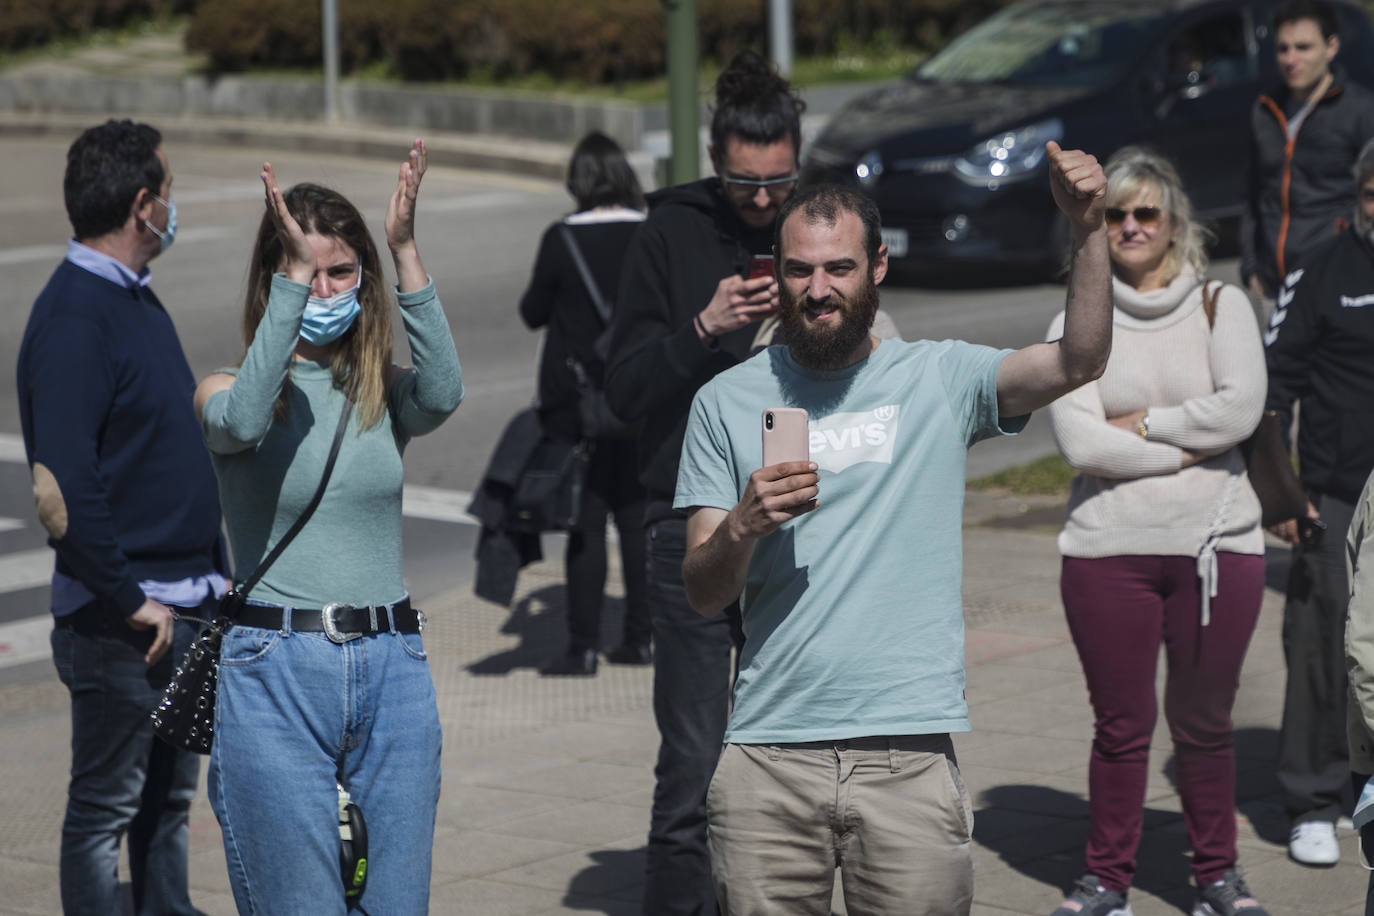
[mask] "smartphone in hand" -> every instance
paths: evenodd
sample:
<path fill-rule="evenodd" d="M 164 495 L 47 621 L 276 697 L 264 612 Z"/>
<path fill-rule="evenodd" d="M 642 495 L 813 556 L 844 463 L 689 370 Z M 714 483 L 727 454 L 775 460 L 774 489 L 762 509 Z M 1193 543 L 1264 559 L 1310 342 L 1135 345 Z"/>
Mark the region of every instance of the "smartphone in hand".
<path fill-rule="evenodd" d="M 756 254 L 751 257 L 747 279 L 751 280 L 762 277 L 775 278 L 775 260 L 773 254 Z"/>
<path fill-rule="evenodd" d="M 784 462 L 797 461 L 809 461 L 809 435 L 807 410 L 800 408 L 776 407 L 765 410 L 762 415 L 763 466 L 767 467 Z"/>
<path fill-rule="evenodd" d="M 1306 548 L 1316 548 L 1321 546 L 1327 527 L 1326 523 L 1320 519 L 1316 519 L 1308 517 L 1298 517 L 1297 522 L 1297 529 L 1299 541 Z"/>

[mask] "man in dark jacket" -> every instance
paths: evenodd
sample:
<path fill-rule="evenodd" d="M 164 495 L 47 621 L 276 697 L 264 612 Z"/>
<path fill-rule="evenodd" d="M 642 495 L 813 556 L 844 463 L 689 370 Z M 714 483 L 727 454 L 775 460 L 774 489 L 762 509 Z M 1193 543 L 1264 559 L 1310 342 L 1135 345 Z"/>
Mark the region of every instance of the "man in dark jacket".
<path fill-rule="evenodd" d="M 777 312 L 777 285 L 771 266 L 765 276 L 747 280 L 752 255 L 771 253 L 774 218 L 797 181 L 801 103 L 786 82 L 753 52 L 742 52 L 718 78 L 711 130 L 711 157 L 717 176 L 650 195 L 651 213 L 633 241 L 622 277 L 606 378 L 607 401 L 618 416 L 643 422 L 639 443 L 641 478 L 647 490 L 646 528 L 655 667 L 655 714 L 661 737 L 649 838 L 644 913 L 650 916 L 717 913 L 706 840 L 705 793 L 723 742 L 731 679 L 731 650 L 738 637 L 738 608 L 709 621 L 694 612 L 687 602 L 681 572 L 686 532 L 685 516 L 672 508 L 680 454 L 692 399 L 700 385 L 748 356 L 760 321 Z"/>
<path fill-rule="evenodd" d="M 199 773 L 198 758 L 155 739 L 149 715 L 195 632 L 191 624 L 173 619 L 173 608 L 195 608 L 196 617 L 212 617 L 215 597 L 224 587 L 217 485 L 192 404 L 195 383 L 171 319 L 149 286 L 148 263 L 170 244 L 177 230 L 170 165 L 155 128 L 125 120 L 108 122 L 85 131 L 69 148 L 64 184 L 66 207 L 74 232 L 67 254 L 34 304 L 19 353 L 17 383 L 21 421 L 38 513 L 57 555 L 50 602 L 55 621 L 51 640 L 57 673 L 71 693 L 72 765 L 61 845 L 60 888 L 65 913 L 123 912 L 117 870 L 121 838 L 127 831 L 134 909 L 139 913 L 194 914 L 188 892 L 188 816 Z"/>
<path fill-rule="evenodd" d="M 1354 224 L 1311 254 L 1306 265 L 1285 277 L 1265 338 L 1269 376 L 1268 409 L 1276 412 L 1282 429 L 1289 429 L 1295 401 L 1302 402 L 1297 424 L 1300 477 L 1309 497 L 1308 516 L 1326 525 L 1320 540 L 1299 537 L 1296 520 L 1276 527 L 1275 532 L 1294 545 L 1284 617 L 1283 640 L 1288 672 L 1280 741 L 1278 777 L 1293 825 L 1289 855 L 1305 865 L 1334 865 L 1340 857 L 1333 824 L 1341 813 L 1343 788 L 1348 779 L 1345 715 L 1344 623 L 1349 594 L 1344 549 L 1347 530 L 1366 477 L 1374 470 L 1374 280 L 1374 145 L 1371 141 L 1360 153 L 1355 167 L 1359 204 L 1353 210 Z"/>
<path fill-rule="evenodd" d="M 1242 279 L 1257 298 L 1272 300 L 1285 274 L 1301 266 L 1313 249 L 1336 234 L 1348 219 L 1354 202 L 1349 170 L 1364 143 L 1374 136 L 1374 95 L 1350 82 L 1331 64 L 1340 47 L 1337 13 L 1323 0 L 1291 0 L 1280 7 L 1274 17 L 1275 47 L 1284 84 L 1271 95 L 1261 95 L 1253 106 L 1251 129 L 1252 141 L 1248 197 L 1241 224 Z"/>

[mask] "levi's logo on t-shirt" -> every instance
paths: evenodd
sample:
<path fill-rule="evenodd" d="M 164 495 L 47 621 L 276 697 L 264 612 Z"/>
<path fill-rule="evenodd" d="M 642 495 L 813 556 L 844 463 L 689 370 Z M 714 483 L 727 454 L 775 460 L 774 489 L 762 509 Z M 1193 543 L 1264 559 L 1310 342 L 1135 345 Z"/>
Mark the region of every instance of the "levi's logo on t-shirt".
<path fill-rule="evenodd" d="M 898 432 L 899 405 L 893 404 L 862 412 L 836 413 L 809 423 L 810 458 L 823 470 L 837 472 L 861 462 L 892 463 L 894 444 Z"/>

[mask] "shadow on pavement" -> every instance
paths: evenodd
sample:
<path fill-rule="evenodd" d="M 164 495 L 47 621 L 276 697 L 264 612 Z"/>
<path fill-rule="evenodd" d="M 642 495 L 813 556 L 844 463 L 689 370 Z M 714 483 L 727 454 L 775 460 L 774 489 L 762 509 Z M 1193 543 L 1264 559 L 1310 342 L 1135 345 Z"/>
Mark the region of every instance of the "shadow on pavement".
<path fill-rule="evenodd" d="M 566 648 L 568 642 L 565 586 L 561 583 L 532 591 L 516 603 L 507 619 L 500 627 L 500 633 L 519 637 L 520 643 L 514 647 L 491 655 L 470 664 L 467 670 L 476 675 L 502 675 L 521 668 L 537 669 Z M 603 636 L 619 634 L 624 611 L 622 598 L 604 596 L 601 631 Z"/>
<path fill-rule="evenodd" d="M 974 841 L 1000 856 L 1010 867 L 1037 881 L 1067 891 L 1085 871 L 1083 853 L 1088 837 L 1088 805 L 1086 797 L 1043 786 L 1013 784 L 991 787 L 978 796 L 982 806 L 975 813 Z M 1190 881 L 1189 858 L 1183 854 L 1189 844 L 1180 813 L 1144 808 L 1144 830 L 1137 858 L 1138 866 L 1133 887 L 1188 911 L 1194 902 Z M 1179 822 L 1179 831 L 1164 831 L 1153 829 L 1170 822 Z"/>
<path fill-rule="evenodd" d="M 639 913 L 639 901 L 608 900 L 606 895 L 614 893 L 620 897 L 633 896 L 637 898 L 643 886 L 647 851 L 645 847 L 634 849 L 610 849 L 591 852 L 589 856 L 593 863 L 576 874 L 570 882 L 563 901 L 564 906 L 573 911 L 597 912 L 618 916 L 623 913 Z"/>

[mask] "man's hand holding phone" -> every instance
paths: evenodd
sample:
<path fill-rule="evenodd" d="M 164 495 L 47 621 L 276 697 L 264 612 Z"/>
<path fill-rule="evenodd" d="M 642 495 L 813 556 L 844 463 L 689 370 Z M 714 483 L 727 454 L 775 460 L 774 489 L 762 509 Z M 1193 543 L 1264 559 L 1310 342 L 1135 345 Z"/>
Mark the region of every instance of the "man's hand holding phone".
<path fill-rule="evenodd" d="M 814 510 L 818 505 L 818 466 L 811 461 L 790 461 L 758 469 L 751 474 L 743 496 L 729 514 L 726 521 L 730 535 L 735 541 L 756 540 L 774 532 L 785 522 Z"/>
<path fill-rule="evenodd" d="M 778 306 L 778 286 L 771 270 L 765 275 L 747 279 L 733 274 L 722 279 L 706 308 L 698 313 L 697 320 L 700 327 L 710 337 L 716 338 L 750 324 L 756 323 L 776 313 Z"/>

